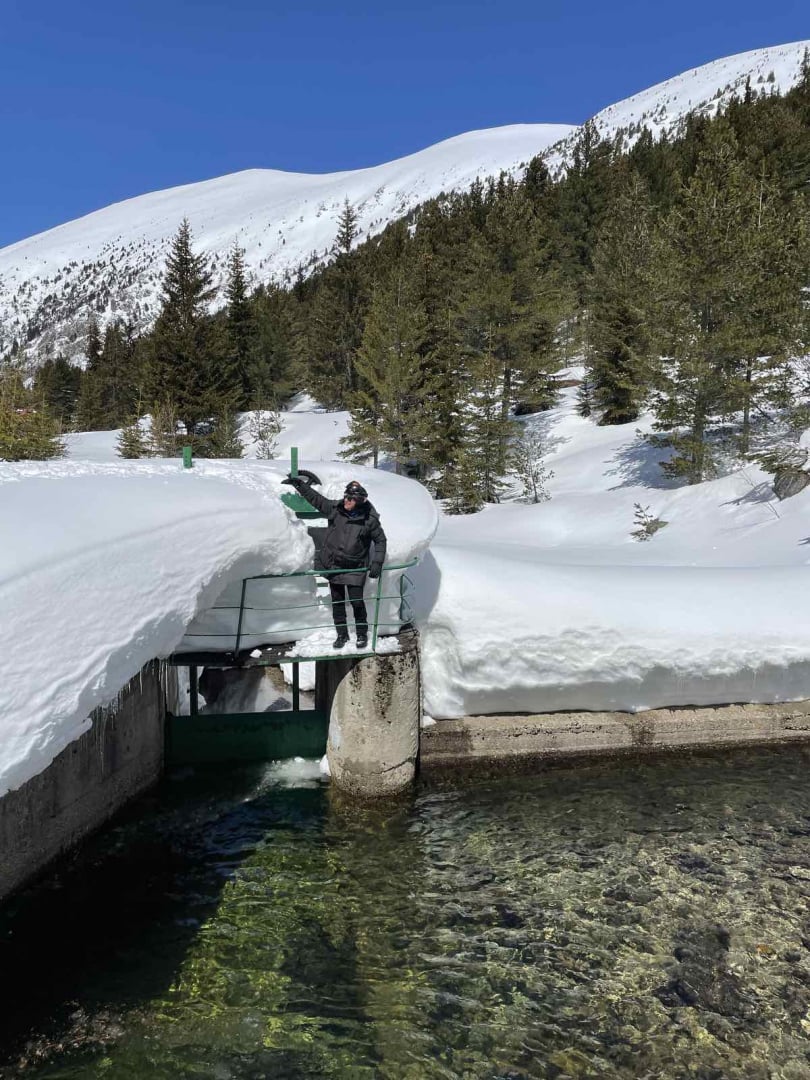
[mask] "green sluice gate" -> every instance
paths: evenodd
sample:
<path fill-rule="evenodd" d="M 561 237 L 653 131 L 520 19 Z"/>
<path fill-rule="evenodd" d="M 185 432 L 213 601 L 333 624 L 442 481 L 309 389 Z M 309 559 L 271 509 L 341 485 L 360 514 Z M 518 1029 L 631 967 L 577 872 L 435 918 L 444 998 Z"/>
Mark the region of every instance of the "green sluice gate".
<path fill-rule="evenodd" d="M 320 758 L 326 751 L 329 718 L 322 710 L 286 710 L 275 713 L 216 714 L 199 714 L 195 716 L 176 716 L 168 713 L 166 727 L 166 764 L 173 765 L 261 762 L 299 757 Z"/>

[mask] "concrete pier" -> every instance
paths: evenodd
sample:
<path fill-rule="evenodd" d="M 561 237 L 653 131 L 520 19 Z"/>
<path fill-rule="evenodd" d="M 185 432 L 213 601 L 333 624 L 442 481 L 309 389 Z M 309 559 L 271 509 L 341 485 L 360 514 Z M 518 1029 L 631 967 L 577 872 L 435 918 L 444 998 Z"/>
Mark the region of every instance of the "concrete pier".
<path fill-rule="evenodd" d="M 421 691 L 418 638 L 415 630 L 399 634 L 400 652 L 353 660 L 324 662 L 318 665 L 316 684 L 316 708 L 328 708 L 329 724 L 327 755 L 333 783 L 338 790 L 358 800 L 370 800 L 396 794 L 407 788 L 415 779 L 421 715 Z"/>
<path fill-rule="evenodd" d="M 153 660 L 121 692 L 114 703 L 91 714 L 92 727 L 57 756 L 51 765 L 18 789 L 0 797 L 0 900 L 21 887 L 57 857 L 104 823 L 127 803 L 157 782 L 163 769 L 164 734 L 167 694 L 175 684 L 174 672 Z"/>

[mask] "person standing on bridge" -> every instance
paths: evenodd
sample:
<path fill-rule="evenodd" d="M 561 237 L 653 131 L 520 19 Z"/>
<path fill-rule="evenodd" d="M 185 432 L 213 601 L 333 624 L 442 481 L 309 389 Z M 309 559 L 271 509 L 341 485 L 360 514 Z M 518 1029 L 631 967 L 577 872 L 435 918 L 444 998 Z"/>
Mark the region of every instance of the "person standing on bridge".
<path fill-rule="evenodd" d="M 336 634 L 334 648 L 342 648 L 349 640 L 347 625 L 346 593 L 354 614 L 358 649 L 366 649 L 368 642 L 367 611 L 363 596 L 366 573 L 371 580 L 380 577 L 386 554 L 386 538 L 377 512 L 369 501 L 366 489 L 356 480 L 347 485 L 342 498 L 338 500 L 327 499 L 302 478 L 289 476 L 282 482 L 289 484 L 318 511 L 329 520 L 322 546 L 316 558 L 316 569 L 342 571 L 328 575 Z M 373 559 L 369 558 L 373 544 Z"/>

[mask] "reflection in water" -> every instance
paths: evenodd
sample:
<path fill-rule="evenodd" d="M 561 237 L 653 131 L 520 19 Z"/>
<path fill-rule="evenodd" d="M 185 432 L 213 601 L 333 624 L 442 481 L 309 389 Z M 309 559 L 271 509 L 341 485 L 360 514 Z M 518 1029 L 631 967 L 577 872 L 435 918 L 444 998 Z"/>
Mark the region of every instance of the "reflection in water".
<path fill-rule="evenodd" d="M 61 882 L 44 886 L 1 917 L 0 956 L 5 982 L 33 988 L 0 1022 L 7 1074 L 54 1078 L 150 1078 L 375 1077 L 410 1080 L 546 1077 L 797 1078 L 810 1076 L 810 751 L 792 749 L 570 771 L 468 787 L 427 788 L 394 807 L 361 810 L 341 806 L 312 778 L 308 788 L 288 789 L 289 770 L 201 781 L 198 777 L 175 782 L 148 816 L 112 829 Z M 59 915 L 75 933 L 54 933 L 43 943 L 41 928 Z M 82 934 L 97 941 L 78 965 L 76 941 Z M 126 895 L 126 920 L 109 915 Z"/>

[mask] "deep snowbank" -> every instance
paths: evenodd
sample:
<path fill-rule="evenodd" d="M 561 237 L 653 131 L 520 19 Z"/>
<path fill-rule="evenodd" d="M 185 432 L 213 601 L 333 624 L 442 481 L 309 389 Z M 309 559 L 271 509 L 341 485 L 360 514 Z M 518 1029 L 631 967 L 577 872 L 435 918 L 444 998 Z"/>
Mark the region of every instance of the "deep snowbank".
<path fill-rule="evenodd" d="M 780 505 L 773 496 L 766 476 L 751 467 L 691 488 L 666 484 L 657 463 L 661 455 L 635 437 L 649 422 L 603 429 L 576 414 L 573 390 L 567 390 L 557 408 L 525 422 L 541 428 L 548 438 L 552 501 L 534 507 L 509 501 L 470 517 L 442 517 L 429 553 L 414 573 L 415 601 L 421 630 L 426 713 L 438 718 L 472 713 L 585 708 L 638 710 L 666 705 L 791 700 L 810 697 L 810 615 L 804 602 L 810 553 L 810 489 Z M 435 509 L 421 488 L 380 471 L 367 473 L 369 488 L 391 538 L 391 562 L 424 549 L 435 524 Z M 346 416 L 314 410 L 304 401 L 301 413 L 286 413 L 282 447 L 294 441 L 312 446 L 325 457 L 338 452 Z M 632 540 L 635 502 L 669 523 L 647 543 Z M 324 478 L 327 493 L 337 495 L 355 467 L 309 462 Z M 282 476 L 281 464 L 240 463 L 206 468 L 237 471 L 246 484 L 254 474 Z M 79 464 L 49 465 L 49 474 L 72 469 L 131 470 L 130 466 Z M 86 449 L 101 454 L 97 436 L 77 436 L 70 453 Z M 202 606 L 193 596 L 184 611 L 188 618 Z"/>
<path fill-rule="evenodd" d="M 694 487 L 667 487 L 657 464 L 660 454 L 636 439 L 637 424 L 603 429 L 576 414 L 573 391 L 567 391 L 559 408 L 527 422 L 543 427 L 550 444 L 551 501 L 535 506 L 508 504 L 489 508 L 472 518 L 442 518 L 431 552 L 416 574 L 421 622 L 426 712 L 435 717 L 494 712 L 582 709 L 640 710 L 659 706 L 794 700 L 810 697 L 810 610 L 801 601 L 809 584 L 810 489 L 780 505 L 773 495 L 766 476 L 753 467 Z M 647 542 L 633 541 L 635 502 L 670 523 Z"/>
<path fill-rule="evenodd" d="M 417 573 L 420 587 L 433 575 L 441 585 L 424 628 L 423 655 L 426 712 L 436 718 L 487 713 L 581 709 L 638 710 L 663 706 L 802 699 L 810 696 L 810 611 L 796 603 L 797 589 L 807 576 L 791 567 L 726 568 L 640 565 L 623 570 L 605 565 L 538 565 L 536 551 L 510 548 L 507 561 L 496 554 L 459 549 L 440 542 Z"/>
<path fill-rule="evenodd" d="M 334 635 L 329 589 L 313 576 L 249 581 L 246 591 L 240 641 L 242 648 L 292 641 L 298 642 L 294 655 L 317 656 L 330 651 Z M 342 463 L 306 461 L 321 480 L 320 491 L 328 498 L 339 499 L 349 479 L 361 475 L 387 534 L 386 565 L 401 566 L 423 554 L 434 534 L 438 523 L 438 510 L 426 490 L 420 485 L 390 473 L 363 469 Z M 241 578 L 234 578 L 217 599 L 215 605 L 200 613 L 189 625 L 178 650 L 189 651 L 219 647 L 233 649 L 238 626 L 241 592 Z M 382 634 L 395 633 L 400 627 L 400 581 L 405 570 L 389 570 L 382 577 L 382 595 L 386 598 L 380 605 L 378 620 Z M 367 579 L 365 590 L 370 617 L 373 617 L 377 582 Z M 287 471 L 275 462 L 270 468 L 280 481 Z M 307 566 L 311 566 L 311 548 L 308 548 Z M 387 647 L 382 641 L 378 651 L 385 651 Z M 304 531 L 304 526 L 299 523 L 298 531 Z"/>
<path fill-rule="evenodd" d="M 149 659 L 174 652 L 195 615 L 213 605 L 230 582 L 252 574 L 293 571 L 311 565 L 312 545 L 305 528 L 279 501 L 284 464 L 256 462 L 204 462 L 185 472 L 175 460 L 114 463 L 63 461 L 28 465 L 0 464 L 3 511 L 0 524 L 0 684 L 3 688 L 0 716 L 0 793 L 18 786 L 47 766 L 59 752 L 86 729 L 88 713 L 110 700 Z M 320 466 L 327 494 L 338 494 L 349 477 L 361 474 L 380 510 L 389 535 L 391 556 L 403 560 L 426 549 L 437 522 L 432 501 L 418 485 L 389 474 L 372 474 L 345 465 Z"/>

